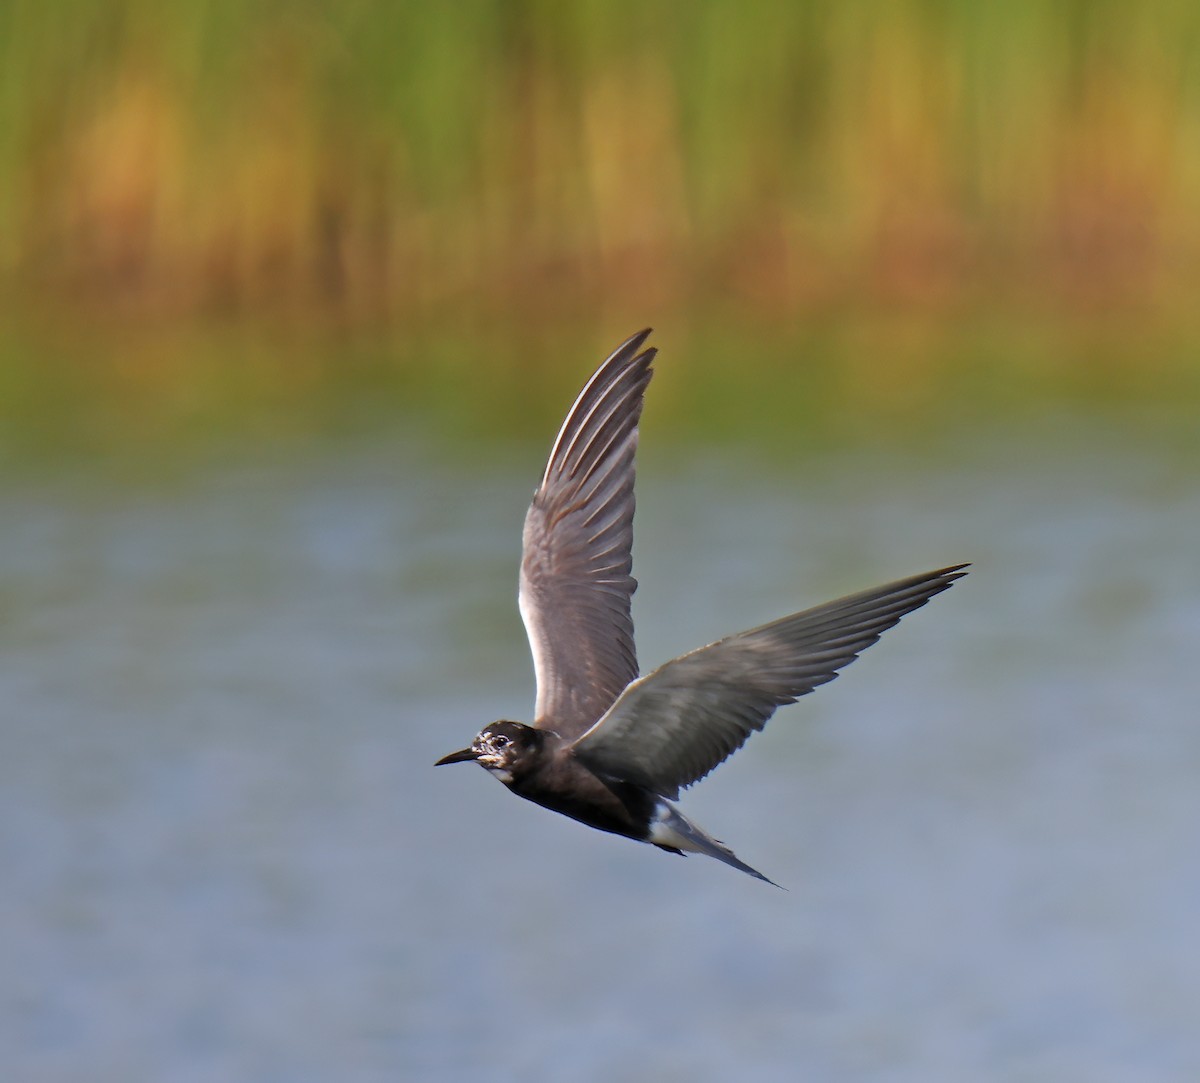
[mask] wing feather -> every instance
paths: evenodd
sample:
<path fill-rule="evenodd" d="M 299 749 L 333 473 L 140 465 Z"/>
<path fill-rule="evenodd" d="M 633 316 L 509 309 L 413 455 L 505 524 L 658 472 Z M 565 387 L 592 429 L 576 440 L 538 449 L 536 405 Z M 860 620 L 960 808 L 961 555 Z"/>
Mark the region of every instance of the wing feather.
<path fill-rule="evenodd" d="M 670 661 L 629 686 L 604 715 L 572 745 L 573 754 L 595 770 L 670 797 L 705 776 L 763 726 L 779 706 L 793 701 L 832 679 L 904 615 L 915 610 L 963 576 L 966 565 L 958 565 L 895 582 L 846 597 L 721 640 Z"/>
<path fill-rule="evenodd" d="M 594 724 L 638 673 L 630 601 L 636 587 L 631 558 L 636 446 L 639 420 L 656 350 L 641 348 L 651 331 L 647 329 L 625 341 L 595 372 L 574 403 L 555 440 L 544 474 L 525 519 L 518 604 L 532 648 L 537 684 L 534 725 L 555 730 L 569 740 Z"/>

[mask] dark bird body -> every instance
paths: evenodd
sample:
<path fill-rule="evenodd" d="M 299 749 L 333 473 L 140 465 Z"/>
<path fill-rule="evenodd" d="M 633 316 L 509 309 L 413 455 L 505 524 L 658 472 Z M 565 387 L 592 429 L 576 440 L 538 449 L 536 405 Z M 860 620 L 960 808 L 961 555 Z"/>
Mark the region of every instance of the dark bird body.
<path fill-rule="evenodd" d="M 907 578 L 807 610 L 709 644 L 639 677 L 629 602 L 637 585 L 631 574 L 634 462 L 640 416 L 655 349 L 641 350 L 649 331 L 631 337 L 604 362 L 580 393 L 557 437 L 525 521 L 519 604 L 531 645 L 538 683 L 534 723 L 498 721 L 482 729 L 470 747 L 445 757 L 438 764 L 475 760 L 521 797 L 590 826 L 673 851 L 705 853 L 761 879 L 767 879 L 682 815 L 673 803 L 680 790 L 701 779 L 765 725 L 775 710 L 828 681 L 891 626 L 965 574 L 963 564 Z"/>

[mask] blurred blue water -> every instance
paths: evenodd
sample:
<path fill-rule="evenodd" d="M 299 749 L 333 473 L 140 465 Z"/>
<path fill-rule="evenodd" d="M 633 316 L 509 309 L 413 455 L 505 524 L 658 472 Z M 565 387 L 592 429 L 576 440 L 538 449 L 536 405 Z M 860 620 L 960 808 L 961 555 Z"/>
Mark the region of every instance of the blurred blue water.
<path fill-rule="evenodd" d="M 970 558 L 974 574 L 890 633 L 836 682 L 789 710 L 682 803 L 691 815 L 790 891 L 776 891 L 709 860 L 682 859 L 588 830 L 515 799 L 475 767 L 431 768 L 493 717 L 528 717 L 532 677 L 513 598 L 520 522 L 544 449 L 452 465 L 424 438 L 220 466 L 172 487 L 122 483 L 86 472 L 6 485 L 0 568 L 0 868 L 0 1060 L 12 1080 L 864 1080 L 1184 1081 L 1200 1078 L 1200 723 L 1200 559 L 1200 485 L 1192 463 L 1086 425 L 1071 431 L 980 437 L 950 456 L 913 458 L 861 450 L 798 462 L 643 449 L 636 559 L 640 648 L 645 666 L 749 624 L 900 575 Z"/>

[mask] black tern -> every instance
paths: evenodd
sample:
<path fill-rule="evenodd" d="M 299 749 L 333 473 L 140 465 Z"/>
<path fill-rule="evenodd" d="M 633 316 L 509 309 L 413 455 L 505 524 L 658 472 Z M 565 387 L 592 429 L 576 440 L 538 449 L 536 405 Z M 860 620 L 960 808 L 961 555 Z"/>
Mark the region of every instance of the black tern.
<path fill-rule="evenodd" d="M 557 436 L 525 520 L 518 600 L 533 655 L 537 689 L 533 724 L 502 720 L 486 726 L 468 747 L 441 758 L 437 765 L 475 760 L 519 796 L 595 828 L 651 844 L 672 853 L 704 853 L 756 878 L 774 883 L 684 816 L 674 804 L 681 790 L 703 778 L 766 724 L 775 710 L 831 680 L 887 630 L 966 574 L 964 563 L 906 578 L 809 609 L 711 643 L 639 676 L 631 614 L 635 457 L 640 416 L 657 349 L 644 347 L 649 328 L 627 339 L 596 371 L 573 404 Z"/>

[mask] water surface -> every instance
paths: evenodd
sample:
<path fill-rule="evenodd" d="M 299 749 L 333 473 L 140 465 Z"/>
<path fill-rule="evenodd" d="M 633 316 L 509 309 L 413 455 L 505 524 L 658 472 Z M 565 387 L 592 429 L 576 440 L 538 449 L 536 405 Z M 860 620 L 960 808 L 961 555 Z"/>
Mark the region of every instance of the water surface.
<path fill-rule="evenodd" d="M 790 709 L 682 803 L 690 815 L 789 890 L 777 891 L 709 860 L 682 859 L 585 829 L 513 798 L 478 769 L 430 766 L 494 717 L 528 718 L 533 682 L 513 595 L 520 523 L 545 444 L 448 456 L 442 439 L 418 424 L 371 443 L 305 442 L 283 454 L 236 454 L 163 485 L 81 466 L 5 482 L 0 572 L 0 853 L 6 880 L 0 916 L 0 1040 L 7 1078 L 49 1080 L 867 1080 L 1183 1081 L 1200 1078 L 1200 868 L 1196 846 L 1199 811 L 1200 484 L 1193 457 L 1130 430 L 1051 417 L 1043 426 L 985 433 L 929 453 L 837 449 L 807 456 L 644 443 L 635 560 L 642 585 L 634 606 L 644 666 L 795 608 L 939 564 L 974 560 L 973 574 L 894 630 L 831 685 Z"/>

